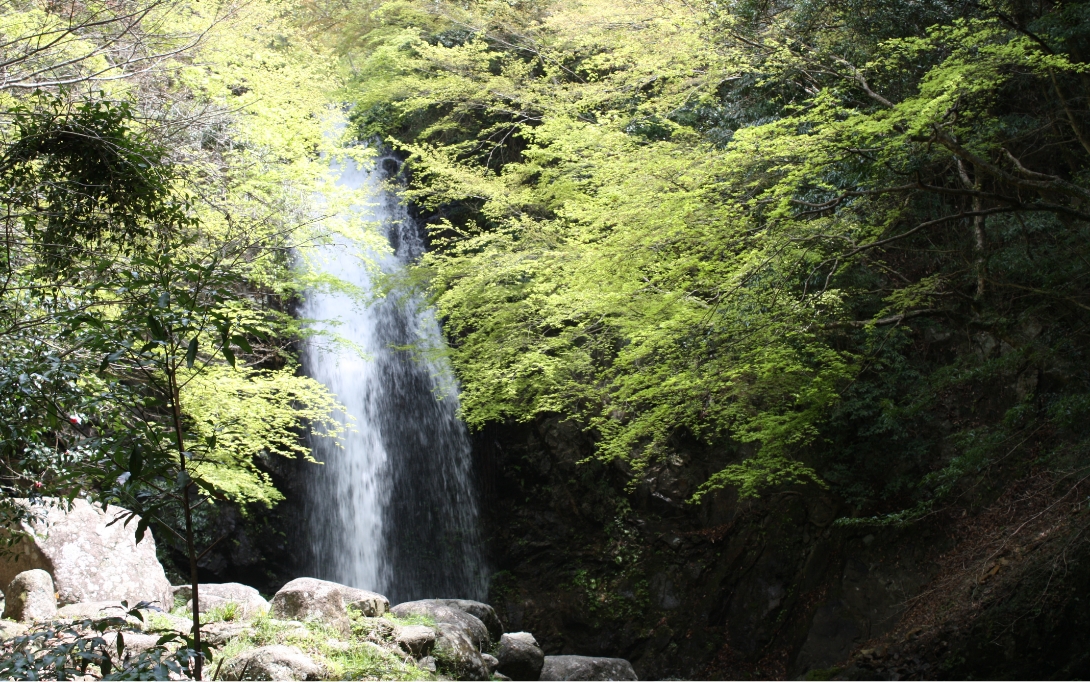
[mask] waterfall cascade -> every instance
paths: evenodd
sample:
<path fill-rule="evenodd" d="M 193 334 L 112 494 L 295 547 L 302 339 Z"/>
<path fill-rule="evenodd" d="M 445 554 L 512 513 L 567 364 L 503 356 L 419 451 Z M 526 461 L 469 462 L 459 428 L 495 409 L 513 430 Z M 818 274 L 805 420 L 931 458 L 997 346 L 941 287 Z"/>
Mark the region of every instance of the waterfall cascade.
<path fill-rule="evenodd" d="M 311 290 L 306 296 L 301 316 L 316 321 L 358 347 L 309 342 L 303 356 L 304 371 L 330 388 L 355 421 L 340 446 L 324 438 L 314 439 L 313 453 L 324 465 L 307 467 L 305 509 L 312 576 L 383 593 L 394 603 L 413 599 L 448 597 L 484 599 L 485 585 L 471 472 L 470 447 L 465 427 L 456 417 L 458 391 L 446 364 L 424 361 L 404 348 L 433 346 L 443 342 L 435 315 L 415 297 L 388 296 L 368 305 L 341 293 Z M 386 158 L 367 169 L 349 161 L 337 167 L 340 184 L 352 189 L 365 188 L 378 202 L 354 210 L 366 212 L 361 217 L 383 225 L 393 252 L 372 255 L 382 272 L 395 274 L 422 254 L 425 246 L 421 231 L 395 196 L 383 191 L 382 180 L 398 169 L 397 160 Z M 372 276 L 359 258 L 357 245 L 344 239 L 321 248 L 310 266 L 366 291 L 372 291 Z"/>

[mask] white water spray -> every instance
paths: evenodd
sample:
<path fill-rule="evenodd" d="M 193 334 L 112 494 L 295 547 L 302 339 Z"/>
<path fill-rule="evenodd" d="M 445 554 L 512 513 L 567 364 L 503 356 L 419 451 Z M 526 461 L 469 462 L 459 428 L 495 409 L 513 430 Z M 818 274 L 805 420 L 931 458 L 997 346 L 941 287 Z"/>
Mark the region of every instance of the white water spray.
<path fill-rule="evenodd" d="M 423 361 L 405 348 L 434 347 L 443 341 L 434 313 L 413 296 L 387 296 L 367 306 L 345 294 L 314 290 L 307 293 L 301 314 L 356 346 L 309 342 L 303 354 L 304 371 L 330 388 L 354 419 L 341 447 L 325 438 L 313 440 L 314 457 L 325 465 L 307 467 L 306 514 L 310 572 L 313 576 L 383 593 L 394 603 L 412 599 L 445 597 L 483 599 L 485 588 L 469 442 L 464 425 L 457 418 L 456 386 L 446 364 Z M 371 256 L 385 274 L 397 274 L 423 253 L 425 245 L 419 228 L 396 198 L 382 190 L 382 179 L 397 170 L 397 160 L 385 157 L 372 168 L 362 168 L 350 161 L 338 167 L 340 185 L 352 190 L 363 189 L 378 200 L 373 206 L 353 209 L 364 214 L 355 216 L 382 225 L 393 251 Z M 310 267 L 370 293 L 375 287 L 354 242 L 342 237 L 312 257 Z"/>

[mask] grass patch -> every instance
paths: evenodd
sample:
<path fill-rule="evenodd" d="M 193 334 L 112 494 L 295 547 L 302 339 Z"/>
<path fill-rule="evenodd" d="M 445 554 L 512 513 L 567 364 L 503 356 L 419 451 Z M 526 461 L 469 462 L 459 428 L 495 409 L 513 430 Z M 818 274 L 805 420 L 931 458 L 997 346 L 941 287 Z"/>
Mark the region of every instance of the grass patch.
<path fill-rule="evenodd" d="M 397 626 L 402 626 L 421 625 L 429 627 L 433 629 L 437 629 L 437 624 L 433 617 L 423 615 L 411 614 L 403 618 L 395 616 L 391 613 L 386 613 L 383 618 L 390 621 Z"/>
<path fill-rule="evenodd" d="M 233 622 L 242 619 L 243 613 L 243 609 L 239 604 L 232 602 L 227 602 L 206 612 L 202 616 L 202 623 L 221 622 Z"/>
<path fill-rule="evenodd" d="M 830 667 L 832 668 L 820 669 L 813 669 L 808 671 L 805 675 L 803 679 L 809 681 L 823 681 L 830 680 L 843 670 L 843 668 L 837 667 Z"/>
<path fill-rule="evenodd" d="M 176 621 L 167 615 L 159 612 L 150 611 L 144 613 L 145 619 L 145 630 L 151 632 L 174 631 L 176 628 Z M 185 618 L 191 618 L 187 614 Z M 174 615 L 172 611 L 171 615 Z"/>
<path fill-rule="evenodd" d="M 393 652 L 370 640 L 377 638 L 388 642 L 395 628 L 382 628 L 377 618 L 353 618 L 353 634 L 347 638 L 340 632 L 317 622 L 306 623 L 303 627 L 287 624 L 264 615 L 253 620 L 247 633 L 231 639 L 215 657 L 215 661 L 227 660 L 249 649 L 276 644 L 297 647 L 312 657 L 315 662 L 325 666 L 328 680 L 435 680 L 434 676 Z"/>

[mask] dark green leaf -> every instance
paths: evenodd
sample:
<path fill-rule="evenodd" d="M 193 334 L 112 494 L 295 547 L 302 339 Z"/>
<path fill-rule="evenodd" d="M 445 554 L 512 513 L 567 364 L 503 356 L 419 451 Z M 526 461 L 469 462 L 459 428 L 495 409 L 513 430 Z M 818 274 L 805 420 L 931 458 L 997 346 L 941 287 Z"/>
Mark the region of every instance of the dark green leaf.
<path fill-rule="evenodd" d="M 253 353 L 253 349 L 245 337 L 240 335 L 235 335 L 230 338 L 239 348 L 248 353 Z"/>
<path fill-rule="evenodd" d="M 154 316 L 149 313 L 147 316 L 147 324 L 153 338 L 157 340 L 166 340 L 166 332 L 161 322 Z"/>
<path fill-rule="evenodd" d="M 192 368 L 195 362 L 198 349 L 198 340 L 195 336 L 188 344 L 186 355 L 186 365 L 188 368 Z"/>
<path fill-rule="evenodd" d="M 135 539 L 138 544 L 144 537 L 146 533 L 148 526 L 148 520 L 141 518 L 135 530 Z"/>
<path fill-rule="evenodd" d="M 142 450 L 139 445 L 135 445 L 130 455 L 128 470 L 132 477 L 134 479 L 138 478 L 142 472 L 144 461 Z"/>

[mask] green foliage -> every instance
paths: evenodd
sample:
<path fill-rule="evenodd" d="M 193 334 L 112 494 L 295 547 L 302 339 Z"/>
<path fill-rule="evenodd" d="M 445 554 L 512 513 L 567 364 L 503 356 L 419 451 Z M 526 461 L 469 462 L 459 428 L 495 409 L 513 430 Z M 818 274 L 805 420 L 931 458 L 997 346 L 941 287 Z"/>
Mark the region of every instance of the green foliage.
<path fill-rule="evenodd" d="M 223 661 L 249 648 L 277 644 L 299 647 L 327 669 L 328 679 L 432 680 L 429 674 L 390 651 L 369 640 L 373 628 L 363 628 L 360 622 L 379 619 L 354 619 L 353 635 L 345 640 L 343 634 L 316 621 L 306 623 L 304 627 L 262 616 L 254 620 L 251 629 L 245 634 L 229 641 L 220 654 Z M 385 630 L 387 639 L 394 629 L 389 628 Z"/>
<path fill-rule="evenodd" d="M 230 622 L 238 620 L 243 615 L 243 610 L 241 606 L 234 602 L 228 602 L 218 605 L 206 613 L 207 622 Z M 204 617 L 201 621 L 205 621 Z"/>
<path fill-rule="evenodd" d="M 398 626 L 402 626 L 421 625 L 435 629 L 437 625 L 436 621 L 430 616 L 422 614 L 409 614 L 403 617 L 399 617 L 395 616 L 391 613 L 387 613 L 383 615 L 384 619 L 388 620 Z"/>
<path fill-rule="evenodd" d="M 9 391 L 0 402 L 3 520 L 16 530 L 30 508 L 13 499 L 48 495 L 122 505 L 138 541 L 151 529 L 189 560 L 189 581 L 197 581 L 196 559 L 219 538 L 201 538 L 199 522 L 217 502 L 270 507 L 281 498 L 266 474 L 269 456 L 306 456 L 301 437 L 311 426 L 334 438 L 342 427 L 330 416 L 337 404 L 322 386 L 297 374 L 289 347 L 301 334 L 282 297 L 298 289 L 289 251 L 297 241 L 323 240 L 323 230 L 305 228 L 313 190 L 324 180 L 327 162 L 317 156 L 327 127 L 325 90 L 314 86 L 314 74 L 324 73 L 312 50 L 275 39 L 267 56 L 246 64 L 223 46 L 250 48 L 266 41 L 253 26 L 291 31 L 277 2 L 251 3 L 244 13 L 184 2 L 135 2 L 95 8 L 3 6 L 6 116 L 1 119 L 0 179 L 4 183 L 0 279 L 0 347 L 6 361 L 0 382 Z M 249 91 L 297 102 L 285 118 L 259 106 L 232 117 L 223 94 Z M 200 652 L 186 673 L 201 677 L 202 656 L 209 656 L 196 621 L 189 647 Z M 231 38 L 212 47 L 198 44 L 206 31 L 227 29 Z M 241 80 L 230 86 L 216 80 L 225 72 Z"/>
<path fill-rule="evenodd" d="M 288 346 L 302 333 L 277 294 L 297 289 L 288 252 L 295 239 L 321 238 L 298 222 L 328 164 L 315 155 L 327 127 L 325 90 L 313 87 L 322 62 L 304 43 L 277 43 L 264 58 L 242 64 L 264 40 L 254 26 L 292 34 L 276 2 L 260 2 L 224 19 L 215 9 L 173 3 L 76 10 L 61 17 L 50 8 L 4 6 L 6 62 L 47 80 L 67 77 L 70 89 L 47 87 L 6 97 L 0 170 L 5 185 L 4 246 L 0 285 L 1 386 L 0 418 L 5 520 L 16 526 L 24 508 L 7 502 L 14 497 L 91 494 L 124 504 L 175 519 L 164 487 L 182 490 L 175 466 L 207 495 L 243 505 L 271 505 L 281 498 L 261 469 L 263 457 L 305 455 L 299 434 L 311 425 L 336 438 L 340 426 L 328 417 L 336 405 L 321 386 L 297 374 Z M 234 120 L 226 112 L 224 78 L 241 78 L 248 93 L 298 100 L 290 111 L 254 105 Z M 125 75 L 126 63 L 104 61 L 105 51 L 125 46 L 142 65 L 140 87 Z M 223 32 L 232 39 L 203 45 L 191 40 L 206 31 Z M 126 21 L 156 21 L 156 36 Z M 205 57 L 196 71 L 190 58 L 199 52 Z"/>
<path fill-rule="evenodd" d="M 76 257 L 95 247 L 109 246 L 130 252 L 152 233 L 173 230 L 192 222 L 185 203 L 172 194 L 172 167 L 165 162 L 165 151 L 133 128 L 135 113 L 130 102 L 113 102 L 101 99 L 73 104 L 57 97 L 41 95 L 34 101 L 23 103 L 10 110 L 12 139 L 0 157 L 0 179 L 7 190 L 7 206 L 20 220 L 42 259 L 45 269 L 71 266 Z"/>
<path fill-rule="evenodd" d="M 324 387 L 310 378 L 297 375 L 297 367 L 290 366 L 277 370 L 251 370 L 220 365 L 186 378 L 182 393 L 187 415 L 192 422 L 194 439 L 210 444 L 201 475 L 231 500 L 245 504 L 259 503 L 269 507 L 282 498 L 265 473 L 258 468 L 258 463 L 271 456 L 310 458 L 310 449 L 297 435 L 303 428 L 314 428 L 325 437 L 336 437 L 344 427 L 330 416 L 338 405 Z"/>
<path fill-rule="evenodd" d="M 191 642 L 174 634 L 161 636 L 155 646 L 134 654 L 127 651 L 123 634 L 135 631 L 125 618 L 142 619 L 147 603 L 141 602 L 128 611 L 126 616 L 101 619 L 88 619 L 65 625 L 55 624 L 0 642 L 0 672 L 13 679 L 68 679 L 89 675 L 89 666 L 97 667 L 99 680 L 166 680 L 183 674 L 190 669 L 196 654 Z M 179 638 L 182 645 L 168 649 L 166 645 Z"/>
<path fill-rule="evenodd" d="M 466 419 L 473 426 L 561 413 L 594 433 L 600 458 L 628 460 L 636 482 L 691 437 L 732 456 L 733 461 L 706 480 L 693 499 L 727 485 L 750 497 L 769 487 L 811 482 L 831 486 L 861 509 L 905 509 L 940 498 L 999 456 L 1014 432 L 1033 432 L 1049 416 L 1041 401 L 1024 404 L 1022 421 L 985 436 L 979 427 L 998 416 L 942 415 L 945 396 L 992 389 L 1034 368 L 1065 365 L 1060 347 L 1078 347 L 1086 309 L 1088 153 L 1082 113 L 1088 98 L 1081 3 L 1050 5 L 851 2 L 705 3 L 565 2 L 544 3 L 318 3 L 307 11 L 313 26 L 346 56 L 360 137 L 380 135 L 407 155 L 414 182 L 407 192 L 431 226 L 434 249 L 419 266 L 448 331 Z M 1027 350 L 1003 363 L 969 349 L 983 334 Z M 971 340 L 947 351 L 926 350 L 923 336 Z M 1047 319 L 1048 336 L 1031 340 L 1016 330 Z M 1058 393 L 1085 392 L 1081 377 Z M 977 428 L 945 428 L 951 418 Z"/>

